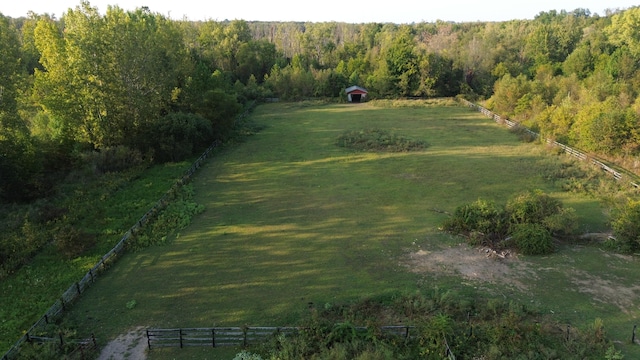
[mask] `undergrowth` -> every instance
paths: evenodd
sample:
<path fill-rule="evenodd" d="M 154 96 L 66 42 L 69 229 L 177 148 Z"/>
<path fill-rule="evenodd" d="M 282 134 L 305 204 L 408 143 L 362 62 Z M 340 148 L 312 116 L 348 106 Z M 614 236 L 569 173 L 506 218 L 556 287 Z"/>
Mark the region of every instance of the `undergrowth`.
<path fill-rule="evenodd" d="M 173 193 L 168 204 L 142 231 L 131 238 L 127 244 L 127 248 L 134 251 L 145 248 L 152 245 L 157 245 L 166 244 L 170 238 L 189 225 L 193 216 L 204 212 L 204 206 L 195 202 L 193 198 L 193 188 L 191 184 L 180 187 Z"/>
<path fill-rule="evenodd" d="M 235 359 L 277 359 L 281 360 L 307 358 L 322 359 L 443 359 L 450 355 L 462 359 L 619 359 L 621 355 L 606 337 L 602 320 L 596 319 L 593 324 L 585 329 L 564 326 L 525 306 L 503 299 L 483 298 L 454 289 L 435 288 L 429 290 L 406 294 L 399 294 L 390 298 L 367 299 L 347 304 L 326 304 L 321 308 L 312 308 L 299 333 L 290 336 L 276 335 L 267 343 L 249 348 L 238 354 Z M 382 325 L 401 324 L 410 326 L 407 332 L 389 333 L 380 331 Z"/>
<path fill-rule="evenodd" d="M 400 152 L 417 151 L 425 149 L 428 145 L 424 140 L 416 140 L 380 129 L 364 129 L 360 130 L 348 131 L 339 136 L 336 141 L 336 145 L 358 151 Z"/>

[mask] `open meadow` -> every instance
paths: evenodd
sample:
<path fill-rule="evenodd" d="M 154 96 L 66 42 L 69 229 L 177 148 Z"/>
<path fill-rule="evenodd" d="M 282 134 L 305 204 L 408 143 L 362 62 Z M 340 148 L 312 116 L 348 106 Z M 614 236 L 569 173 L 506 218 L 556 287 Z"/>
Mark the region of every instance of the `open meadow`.
<path fill-rule="evenodd" d="M 196 201 L 206 207 L 171 243 L 127 254 L 79 299 L 65 321 L 78 327 L 78 334 L 94 333 L 102 344 L 136 327 L 296 326 L 311 308 L 438 287 L 471 290 L 481 295 L 520 302 L 555 319 L 560 326 L 589 327 L 600 317 L 608 334 L 629 358 L 640 358 L 640 346 L 629 343 L 633 327 L 638 320 L 640 288 L 634 280 L 640 275 L 637 258 L 604 251 L 596 244 L 581 242 L 559 244 L 557 253 L 539 258 L 514 254 L 503 259 L 464 244 L 464 239 L 441 232 L 438 226 L 459 206 L 481 198 L 503 203 L 513 194 L 538 188 L 576 210 L 582 233 L 607 232 L 605 212 L 595 197 L 563 191 L 559 180 L 553 178 L 555 163 L 564 160 L 538 144 L 521 142 L 517 136 L 476 111 L 450 103 L 428 106 L 376 106 L 372 103 L 354 104 L 278 103 L 258 106 L 251 118 L 262 130 L 238 144 L 226 146 L 210 158 L 193 180 Z M 381 129 L 428 143 L 425 149 L 408 152 L 356 152 L 336 145 L 336 139 L 347 131 Z M 149 359 L 190 358 L 233 358 L 233 352 L 199 348 L 151 350 Z"/>

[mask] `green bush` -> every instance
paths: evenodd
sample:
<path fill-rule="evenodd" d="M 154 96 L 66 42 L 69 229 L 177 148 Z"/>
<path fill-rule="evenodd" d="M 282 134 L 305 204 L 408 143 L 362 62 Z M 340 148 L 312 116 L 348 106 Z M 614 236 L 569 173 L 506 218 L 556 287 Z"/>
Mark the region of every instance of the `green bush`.
<path fill-rule="evenodd" d="M 626 204 L 615 211 L 612 217 L 611 224 L 615 238 L 617 243 L 619 243 L 623 251 L 630 252 L 640 249 L 640 201 L 634 200 L 630 200 Z"/>
<path fill-rule="evenodd" d="M 133 149 L 123 145 L 108 147 L 95 151 L 88 152 L 83 155 L 84 160 L 88 163 L 95 174 L 102 174 L 123 171 L 137 166 L 145 164 L 146 160 L 142 153 L 138 149 Z"/>
<path fill-rule="evenodd" d="M 498 241 L 504 237 L 506 233 L 506 226 L 504 210 L 491 201 L 479 199 L 475 202 L 458 207 L 455 211 L 453 217 L 446 220 L 443 225 L 444 230 L 468 235 L 473 242 L 490 245 L 496 245 Z"/>
<path fill-rule="evenodd" d="M 552 253 L 554 249 L 553 239 L 548 229 L 541 224 L 533 223 L 524 223 L 522 224 L 516 224 L 512 233 L 512 238 L 519 252 L 526 255 L 542 255 Z"/>
<path fill-rule="evenodd" d="M 490 201 L 480 199 L 472 203 L 458 207 L 451 218 L 445 220 L 443 224 L 443 230 L 454 233 L 466 235 L 472 245 L 484 245 L 494 247 L 509 247 L 513 244 L 525 254 L 545 254 L 553 251 L 552 237 L 574 235 L 577 229 L 577 217 L 573 208 L 564 209 L 560 201 L 538 190 L 516 194 L 511 197 L 505 206 L 501 207 Z"/>
<path fill-rule="evenodd" d="M 196 150 L 200 150 L 207 147 L 213 139 L 213 132 L 211 122 L 204 118 L 198 115 L 186 113 L 170 113 L 154 123 L 149 131 L 150 145 L 154 153 L 155 161 L 160 163 L 181 161 L 192 155 Z"/>
<path fill-rule="evenodd" d="M 544 219 L 552 215 L 559 213 L 562 208 L 562 204 L 559 200 L 555 199 L 539 190 L 534 190 L 517 194 L 509 199 L 505 207 L 510 224 L 513 225 L 528 223 L 542 223 Z"/>

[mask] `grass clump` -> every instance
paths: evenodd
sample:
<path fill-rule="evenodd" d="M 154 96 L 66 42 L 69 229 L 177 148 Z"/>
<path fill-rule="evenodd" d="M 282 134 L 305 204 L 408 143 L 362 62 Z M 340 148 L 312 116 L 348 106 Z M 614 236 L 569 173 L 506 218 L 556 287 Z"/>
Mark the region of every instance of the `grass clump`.
<path fill-rule="evenodd" d="M 348 131 L 342 134 L 336 141 L 337 145 L 343 147 L 359 151 L 395 152 L 419 151 L 424 149 L 428 146 L 426 142 L 421 140 L 415 140 L 380 129 L 364 129 L 362 130 Z"/>

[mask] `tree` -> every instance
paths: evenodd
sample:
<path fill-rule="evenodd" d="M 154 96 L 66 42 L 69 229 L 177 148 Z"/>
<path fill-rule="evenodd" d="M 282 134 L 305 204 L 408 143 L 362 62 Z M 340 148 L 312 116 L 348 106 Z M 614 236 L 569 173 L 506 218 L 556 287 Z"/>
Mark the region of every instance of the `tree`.
<path fill-rule="evenodd" d="M 632 130 L 635 119 L 631 113 L 626 109 L 620 107 L 617 99 L 611 97 L 603 102 L 597 102 L 585 105 L 580 109 L 575 118 L 575 123 L 572 127 L 570 133 L 570 139 L 577 146 L 586 150 L 608 155 L 619 154 L 626 143 L 632 139 Z"/>
<path fill-rule="evenodd" d="M 145 127 L 159 117 L 170 105 L 172 92 L 177 85 L 185 54 L 180 33 L 176 26 L 160 15 L 150 13 L 148 9 L 139 9 L 134 12 L 126 12 L 117 7 L 109 7 L 105 16 L 101 17 L 96 8 L 91 8 L 88 2 L 83 2 L 81 6 L 67 12 L 63 18 L 65 28 L 62 32 L 52 20 L 40 19 L 35 31 L 36 45 L 42 56 L 43 71 L 36 71 L 35 91 L 45 112 L 62 125 L 64 135 L 99 148 L 123 144 L 136 146 Z"/>
<path fill-rule="evenodd" d="M 525 76 L 521 74 L 514 78 L 509 74 L 507 74 L 494 84 L 494 95 L 491 97 L 492 107 L 495 111 L 503 115 L 509 116 L 514 114 L 516 106 L 521 98 L 530 93 L 531 89 L 531 85 Z"/>
<path fill-rule="evenodd" d="M 415 43 L 409 26 L 402 26 L 399 29 L 385 55 L 385 60 L 387 68 L 394 84 L 398 95 L 403 96 L 412 96 L 417 91 L 419 84 L 418 57 L 415 53 Z"/>
<path fill-rule="evenodd" d="M 618 47 L 627 47 L 634 57 L 640 56 L 640 34 L 637 29 L 640 27 L 640 7 L 633 7 L 611 17 L 611 24 L 604 29 L 605 32 L 608 36 L 611 43 Z"/>
<path fill-rule="evenodd" d="M 236 74 L 237 78 L 245 84 L 253 74 L 253 77 L 261 83 L 264 79 L 265 75 L 269 73 L 276 61 L 277 54 L 275 45 L 262 40 L 256 41 L 252 40 L 240 45 L 236 56 L 238 64 Z"/>

